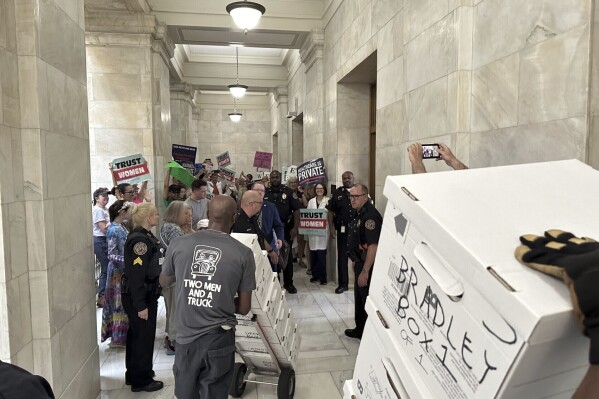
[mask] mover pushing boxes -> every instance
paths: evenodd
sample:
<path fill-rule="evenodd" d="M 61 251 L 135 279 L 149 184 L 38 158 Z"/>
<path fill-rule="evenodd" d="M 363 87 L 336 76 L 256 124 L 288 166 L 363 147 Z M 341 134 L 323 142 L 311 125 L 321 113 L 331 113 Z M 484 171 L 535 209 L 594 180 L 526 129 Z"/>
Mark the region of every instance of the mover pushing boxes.
<path fill-rule="evenodd" d="M 383 191 L 388 200 L 366 308 L 372 328 L 363 337 L 359 356 L 366 350 L 364 346 L 374 334 L 387 353 L 391 353 L 403 386 L 410 397 L 457 398 L 519 398 L 570 397 L 588 367 L 588 340 L 579 332 L 566 286 L 562 282 L 520 265 L 513 255 L 520 235 L 556 228 L 571 231 L 580 236 L 599 237 L 597 218 L 588 215 L 599 215 L 599 173 L 577 160 L 416 175 L 388 177 Z M 363 374 L 362 365 L 357 362 L 356 375 Z"/>

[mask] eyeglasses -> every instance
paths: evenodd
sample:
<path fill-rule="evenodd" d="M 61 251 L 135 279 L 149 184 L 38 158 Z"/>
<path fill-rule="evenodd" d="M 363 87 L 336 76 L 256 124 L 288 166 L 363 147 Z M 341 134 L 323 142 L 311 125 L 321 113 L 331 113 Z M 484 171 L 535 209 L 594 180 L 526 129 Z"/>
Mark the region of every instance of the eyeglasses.
<path fill-rule="evenodd" d="M 350 199 L 350 201 L 352 200 L 356 200 L 362 196 L 367 195 L 365 194 L 360 194 L 358 195 L 349 195 Z"/>

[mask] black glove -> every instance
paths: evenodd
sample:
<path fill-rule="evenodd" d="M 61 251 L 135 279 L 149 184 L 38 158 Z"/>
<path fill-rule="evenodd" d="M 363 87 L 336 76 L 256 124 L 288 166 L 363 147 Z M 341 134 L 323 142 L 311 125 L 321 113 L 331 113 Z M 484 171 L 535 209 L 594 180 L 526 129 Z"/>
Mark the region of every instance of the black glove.
<path fill-rule="evenodd" d="M 515 255 L 518 260 L 527 266 L 563 280 L 568 286 L 572 300 L 574 311 L 580 321 L 584 334 L 591 339 L 589 358 L 590 364 L 599 364 L 599 243 L 590 238 L 578 238 L 571 233 L 560 230 L 547 230 L 544 236 L 526 235 L 519 237 L 522 245 L 516 248 Z"/>

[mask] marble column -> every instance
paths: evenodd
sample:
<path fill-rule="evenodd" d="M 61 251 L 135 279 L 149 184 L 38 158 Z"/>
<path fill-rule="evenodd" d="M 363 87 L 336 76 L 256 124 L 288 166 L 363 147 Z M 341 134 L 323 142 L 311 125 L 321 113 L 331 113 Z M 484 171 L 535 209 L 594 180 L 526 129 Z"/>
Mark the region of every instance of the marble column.
<path fill-rule="evenodd" d="M 26 1 L 8 0 L 0 3 L 0 171 L 0 311 L 0 358 L 42 375 L 50 382 L 57 398 L 95 398 L 100 391 L 90 210 L 91 195 L 88 183 L 90 178 L 83 0 L 47 1 Z"/>
<path fill-rule="evenodd" d="M 171 144 L 170 86 L 168 64 L 174 50 L 174 45 L 166 35 L 166 26 L 158 22 L 153 15 L 130 12 L 113 13 L 101 10 L 86 10 L 86 39 L 91 161 L 92 170 L 91 179 L 92 189 L 103 186 L 111 188 L 112 184 L 108 163 L 117 157 L 141 153 L 148 161 L 153 178 L 147 186 L 159 205 L 161 202 L 164 173 L 162 167 L 166 161 L 170 160 Z"/>
<path fill-rule="evenodd" d="M 292 141 L 290 125 L 290 121 L 287 117 L 288 109 L 288 92 L 287 87 L 276 87 L 273 91 L 273 100 L 275 104 L 276 111 L 275 115 L 277 122 L 277 139 L 278 148 L 274 148 L 272 149 L 278 153 L 277 159 L 279 168 L 291 165 L 292 161 Z"/>
<path fill-rule="evenodd" d="M 171 130 L 172 144 L 181 144 L 195 146 L 192 142 L 192 131 L 191 133 L 193 108 L 196 106 L 194 98 L 194 90 L 192 85 L 183 83 L 175 83 L 171 82 L 170 87 Z"/>
<path fill-rule="evenodd" d="M 304 160 L 319 157 L 324 154 L 325 156 L 332 155 L 331 151 L 327 152 L 324 146 L 325 119 L 324 117 L 325 95 L 323 79 L 323 61 L 324 31 L 319 29 L 313 29 L 300 50 L 301 59 L 305 66 L 306 84 L 306 95 L 304 103 L 304 117 L 303 121 L 304 137 Z M 325 165 L 329 160 L 325 159 Z"/>

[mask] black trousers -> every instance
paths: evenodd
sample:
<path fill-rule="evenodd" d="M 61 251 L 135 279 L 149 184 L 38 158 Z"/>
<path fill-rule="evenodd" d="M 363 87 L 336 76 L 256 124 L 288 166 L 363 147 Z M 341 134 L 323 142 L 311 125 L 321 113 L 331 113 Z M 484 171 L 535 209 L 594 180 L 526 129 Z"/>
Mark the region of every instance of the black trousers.
<path fill-rule="evenodd" d="M 340 233 L 338 230 L 337 235 L 337 258 L 338 280 L 338 285 L 343 288 L 347 290 L 349 281 L 348 274 L 348 262 L 347 247 L 348 233 Z"/>
<path fill-rule="evenodd" d="M 312 273 L 312 277 L 317 279 L 321 282 L 327 282 L 326 258 L 327 250 L 310 250 L 311 260 Z"/>
<path fill-rule="evenodd" d="M 136 388 L 145 386 L 152 382 L 153 378 L 152 365 L 157 316 L 158 296 L 152 293 L 146 293 L 146 303 L 148 307 L 148 320 L 139 319 L 138 312 L 133 306 L 130 295 L 123 295 L 122 300 L 124 309 L 129 319 L 129 325 L 127 334 L 126 351 L 126 380 L 130 382 L 132 387 Z"/>
<path fill-rule="evenodd" d="M 360 275 L 364 265 L 363 261 L 359 261 L 355 262 L 354 300 L 355 306 L 355 317 L 356 329 L 360 334 L 363 332 L 368 316 L 365 309 L 366 300 L 369 294 L 369 290 L 372 274 L 372 267 L 369 273 L 368 280 L 368 284 L 364 287 L 360 287 L 358 284 L 358 278 Z"/>
<path fill-rule="evenodd" d="M 283 277 L 284 285 L 294 284 L 293 283 L 293 257 L 291 249 L 290 249 L 290 253 L 288 257 L 287 264 L 287 265 L 283 271 Z M 292 248 L 293 240 L 289 241 L 287 241 L 289 245 L 289 247 Z"/>
<path fill-rule="evenodd" d="M 200 337 L 188 344 L 177 344 L 173 373 L 175 377 L 175 394 L 178 399 L 227 399 L 233 373 L 235 358 L 235 337 L 234 328 L 226 331 L 219 327 L 214 331 Z"/>

